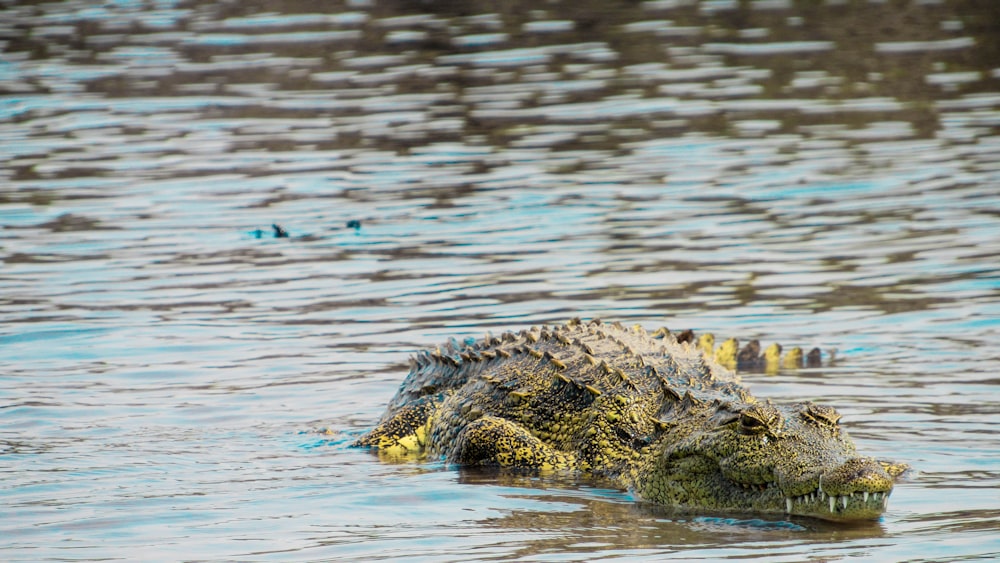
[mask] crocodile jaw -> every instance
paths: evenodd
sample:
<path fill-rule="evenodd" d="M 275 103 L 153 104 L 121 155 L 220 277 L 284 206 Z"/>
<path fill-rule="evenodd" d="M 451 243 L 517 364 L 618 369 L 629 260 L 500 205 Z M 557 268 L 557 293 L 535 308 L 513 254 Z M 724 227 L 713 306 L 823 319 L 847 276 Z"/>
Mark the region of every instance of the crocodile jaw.
<path fill-rule="evenodd" d="M 833 469 L 820 473 L 815 479 L 815 489 L 813 479 L 800 480 L 782 487 L 782 491 L 788 491 L 785 495 L 785 511 L 790 514 L 810 516 L 827 520 L 840 521 L 867 520 L 876 519 L 886 510 L 889 496 L 893 490 L 894 478 L 881 463 L 871 458 L 853 457 Z"/>
<path fill-rule="evenodd" d="M 818 489 L 811 493 L 794 497 L 785 497 L 785 514 L 806 516 L 833 521 L 851 521 L 874 520 L 880 517 L 886 510 L 891 489 L 883 492 L 875 492 L 863 491 L 842 495 L 828 495 Z"/>
<path fill-rule="evenodd" d="M 810 517 L 839 522 L 873 520 L 878 518 L 885 512 L 895 479 L 878 461 L 868 458 L 853 457 L 830 469 L 805 472 L 798 470 L 788 475 L 783 474 L 780 467 L 774 468 L 776 481 L 761 483 L 742 483 L 726 477 L 729 487 L 740 490 L 737 504 L 743 504 L 745 508 L 757 511 Z"/>

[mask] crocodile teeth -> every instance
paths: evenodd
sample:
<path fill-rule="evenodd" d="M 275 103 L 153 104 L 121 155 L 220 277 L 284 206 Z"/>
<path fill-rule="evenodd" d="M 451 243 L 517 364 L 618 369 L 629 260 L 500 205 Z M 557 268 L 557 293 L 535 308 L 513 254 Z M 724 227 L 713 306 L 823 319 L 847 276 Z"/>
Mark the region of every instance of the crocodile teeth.
<path fill-rule="evenodd" d="M 866 504 L 867 503 L 869 496 L 869 492 L 865 491 L 864 490 L 862 494 L 863 496 L 863 500 Z"/>
<path fill-rule="evenodd" d="M 835 511 L 835 500 L 833 496 L 829 496 L 829 508 L 831 513 Z"/>
<path fill-rule="evenodd" d="M 785 500 L 786 508 L 786 512 L 790 513 L 792 509 L 792 500 L 790 497 L 786 497 Z"/>
<path fill-rule="evenodd" d="M 848 501 L 848 497 L 849 496 L 845 495 L 840 497 L 841 503 L 843 508 L 846 509 L 847 507 Z"/>
<path fill-rule="evenodd" d="M 888 498 L 888 494 L 886 494 L 883 496 L 882 505 L 883 509 L 887 508 Z"/>

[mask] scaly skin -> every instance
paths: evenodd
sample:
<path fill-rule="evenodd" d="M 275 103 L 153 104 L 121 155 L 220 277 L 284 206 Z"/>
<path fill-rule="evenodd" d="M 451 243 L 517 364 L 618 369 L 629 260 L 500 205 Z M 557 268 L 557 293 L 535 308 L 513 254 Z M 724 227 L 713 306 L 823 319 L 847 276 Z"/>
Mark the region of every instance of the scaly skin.
<path fill-rule="evenodd" d="M 574 320 L 564 326 L 529 330 L 460 343 L 453 341 L 442 349 L 418 354 L 408 375 L 379 425 L 356 442 L 389 457 L 442 458 L 454 463 L 589 472 L 606 478 L 647 500 L 684 509 L 802 515 L 840 521 L 877 519 L 884 511 L 895 479 L 907 466 L 858 456 L 852 441 L 837 423 L 840 416 L 833 408 L 809 403 L 779 406 L 753 398 L 726 366 L 769 370 L 803 364 L 803 354 L 798 348 L 783 356 L 774 344 L 762 354 L 755 340 L 741 350 L 732 338 L 716 348 L 710 334 L 698 339 L 689 331 L 673 336 L 664 328 L 650 334 L 641 328 Z M 817 350 L 805 357 L 811 366 L 819 359 Z"/>

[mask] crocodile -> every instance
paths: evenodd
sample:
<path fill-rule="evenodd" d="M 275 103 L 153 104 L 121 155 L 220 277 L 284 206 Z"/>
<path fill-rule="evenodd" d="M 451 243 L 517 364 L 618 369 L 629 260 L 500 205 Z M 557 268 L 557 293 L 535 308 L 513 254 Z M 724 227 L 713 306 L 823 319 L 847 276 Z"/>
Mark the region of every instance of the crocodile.
<path fill-rule="evenodd" d="M 821 355 L 817 349 L 805 355 L 797 348 L 783 354 L 776 344 L 762 352 L 756 340 L 741 348 L 733 338 L 715 347 L 714 337 L 660 328 L 651 332 L 637 326 L 574 319 L 563 325 L 530 329 L 458 341 L 417 353 L 411 360 L 411 369 L 378 425 L 358 439 L 353 445 L 372 448 L 388 458 L 441 459 L 454 464 L 520 468 L 542 472 L 574 471 L 599 477 L 645 501 L 689 511 L 756 513 L 811 517 L 834 521 L 874 520 L 883 515 L 895 481 L 909 466 L 859 455 L 851 438 L 839 425 L 840 415 L 834 408 L 808 401 L 783 405 L 757 399 L 740 383 L 735 371 L 816 364 Z"/>

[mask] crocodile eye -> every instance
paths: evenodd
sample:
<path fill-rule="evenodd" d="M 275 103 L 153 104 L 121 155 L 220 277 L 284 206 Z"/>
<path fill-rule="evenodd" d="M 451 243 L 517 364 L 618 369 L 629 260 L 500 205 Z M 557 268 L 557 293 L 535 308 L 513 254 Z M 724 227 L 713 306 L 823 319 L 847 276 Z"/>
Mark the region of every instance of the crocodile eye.
<path fill-rule="evenodd" d="M 808 403 L 802 413 L 802 417 L 808 420 L 811 420 L 819 424 L 833 427 L 837 427 L 841 416 L 834 408 L 824 405 L 817 405 L 812 403 Z"/>
<path fill-rule="evenodd" d="M 739 419 L 741 433 L 751 435 L 765 433 L 765 432 L 776 437 L 781 433 L 784 422 L 780 411 L 775 407 L 769 404 L 764 405 L 755 405 L 741 412 Z"/>
<path fill-rule="evenodd" d="M 748 434 L 756 434 L 764 431 L 767 427 L 765 422 L 747 413 L 741 414 L 739 419 L 740 425 L 740 430 Z"/>

